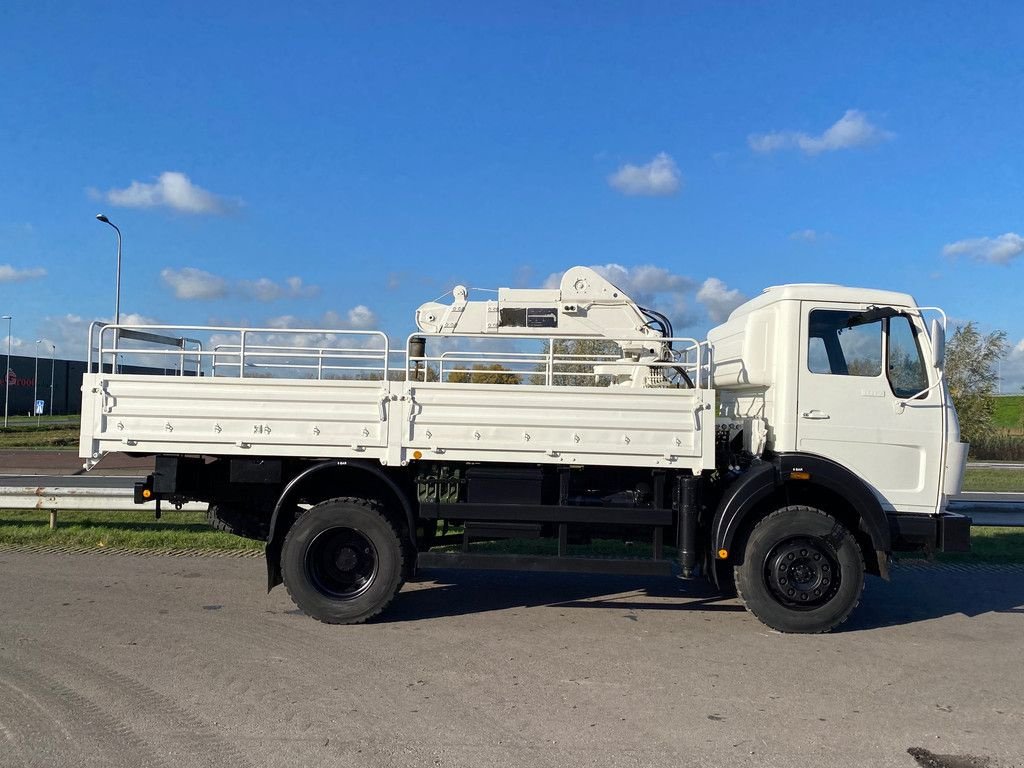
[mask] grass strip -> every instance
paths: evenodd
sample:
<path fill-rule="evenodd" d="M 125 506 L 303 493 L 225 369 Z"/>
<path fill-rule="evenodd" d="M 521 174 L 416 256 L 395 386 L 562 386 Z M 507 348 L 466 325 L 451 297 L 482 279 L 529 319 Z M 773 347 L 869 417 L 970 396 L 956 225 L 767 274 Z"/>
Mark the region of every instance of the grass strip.
<path fill-rule="evenodd" d="M 968 468 L 965 473 L 963 491 L 992 492 L 1024 492 L 1024 469 L 1001 469 L 979 468 Z"/>
<path fill-rule="evenodd" d="M 165 512 L 160 520 L 155 520 L 151 513 L 129 513 L 81 511 L 58 511 L 56 531 L 49 528 L 49 513 L 45 511 L 0 510 L 0 546 L 39 545 L 102 549 L 106 548 L 262 551 L 265 543 L 230 535 L 214 530 L 205 523 L 205 514 L 201 512 Z"/>
<path fill-rule="evenodd" d="M 971 551 L 967 553 L 939 553 L 935 558 L 937 562 L 975 564 L 1001 564 L 1024 563 L 1024 527 L 988 526 L 976 526 L 971 528 Z M 922 553 L 898 553 L 899 559 L 922 559 L 926 556 Z"/>
<path fill-rule="evenodd" d="M 49 449 L 72 448 L 77 447 L 79 440 L 79 428 L 77 424 L 55 423 L 38 426 L 26 424 L 22 425 L 12 424 L 6 429 L 0 429 L 0 449 L 18 448 L 23 449 Z"/>

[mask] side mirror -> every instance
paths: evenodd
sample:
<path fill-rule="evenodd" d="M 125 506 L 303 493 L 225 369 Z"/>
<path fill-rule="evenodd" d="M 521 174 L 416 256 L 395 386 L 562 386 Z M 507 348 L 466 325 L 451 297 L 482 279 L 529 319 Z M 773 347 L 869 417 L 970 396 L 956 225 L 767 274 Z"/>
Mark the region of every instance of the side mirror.
<path fill-rule="evenodd" d="M 930 335 L 931 339 L 931 359 L 933 367 L 939 371 L 943 368 L 945 360 L 945 330 L 939 319 L 935 318 L 931 321 Z"/>

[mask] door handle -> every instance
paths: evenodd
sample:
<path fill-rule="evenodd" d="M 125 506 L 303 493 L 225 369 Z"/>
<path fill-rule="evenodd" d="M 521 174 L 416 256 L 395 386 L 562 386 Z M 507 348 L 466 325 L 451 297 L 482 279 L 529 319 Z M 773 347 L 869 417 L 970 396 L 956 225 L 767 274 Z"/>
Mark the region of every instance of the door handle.
<path fill-rule="evenodd" d="M 812 420 L 826 420 L 830 418 L 829 414 L 823 411 L 814 409 L 801 414 L 802 418 Z"/>

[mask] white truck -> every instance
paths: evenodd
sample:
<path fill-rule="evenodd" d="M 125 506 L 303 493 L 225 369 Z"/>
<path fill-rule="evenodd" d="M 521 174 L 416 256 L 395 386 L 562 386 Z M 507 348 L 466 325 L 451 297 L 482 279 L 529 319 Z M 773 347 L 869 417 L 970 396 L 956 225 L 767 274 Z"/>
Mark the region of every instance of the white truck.
<path fill-rule="evenodd" d="M 818 284 L 774 286 L 738 308 L 703 341 L 675 337 L 667 317 L 642 307 L 592 269 L 568 269 L 556 290 L 503 289 L 479 301 L 458 285 L 450 303 L 427 302 L 416 311 L 417 331 L 396 351 L 379 331 L 93 325 L 88 372 L 84 378 L 80 453 L 89 467 L 111 450 L 155 456 L 155 472 L 136 486 L 136 501 L 207 502 L 214 526 L 265 541 L 269 589 L 282 582 L 303 612 L 326 623 L 358 623 L 379 614 L 418 568 L 455 567 L 658 574 L 706 578 L 723 591 L 736 590 L 749 610 L 770 627 L 786 632 L 826 632 L 846 619 L 860 601 L 865 573 L 888 578 L 891 553 L 910 550 L 963 551 L 969 547 L 969 519 L 946 511 L 947 497 L 959 493 L 967 451 L 943 376 L 944 314 L 920 306 L 907 294 Z M 616 538 L 625 557 L 580 557 L 578 543 Z M 543 554 L 504 554 L 487 541 L 530 538 Z M 129 363 L 175 369 L 175 376 L 123 372 Z"/>

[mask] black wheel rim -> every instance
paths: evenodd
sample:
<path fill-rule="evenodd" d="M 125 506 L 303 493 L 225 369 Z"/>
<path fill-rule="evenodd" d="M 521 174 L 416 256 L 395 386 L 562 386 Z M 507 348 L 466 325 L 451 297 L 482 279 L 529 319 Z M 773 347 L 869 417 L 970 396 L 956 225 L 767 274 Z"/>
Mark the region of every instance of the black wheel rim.
<path fill-rule="evenodd" d="M 829 602 L 838 592 L 841 582 L 841 570 L 834 550 L 822 539 L 815 537 L 792 537 L 779 542 L 769 552 L 764 563 L 764 575 L 766 582 L 777 601 L 786 606 L 798 610 L 812 610 Z"/>
<path fill-rule="evenodd" d="M 378 554 L 373 542 L 361 532 L 353 528 L 338 527 L 319 532 L 306 549 L 305 558 L 305 569 L 310 582 L 321 594 L 336 600 L 346 601 L 355 599 L 364 593 L 374 582 L 378 569 Z"/>

